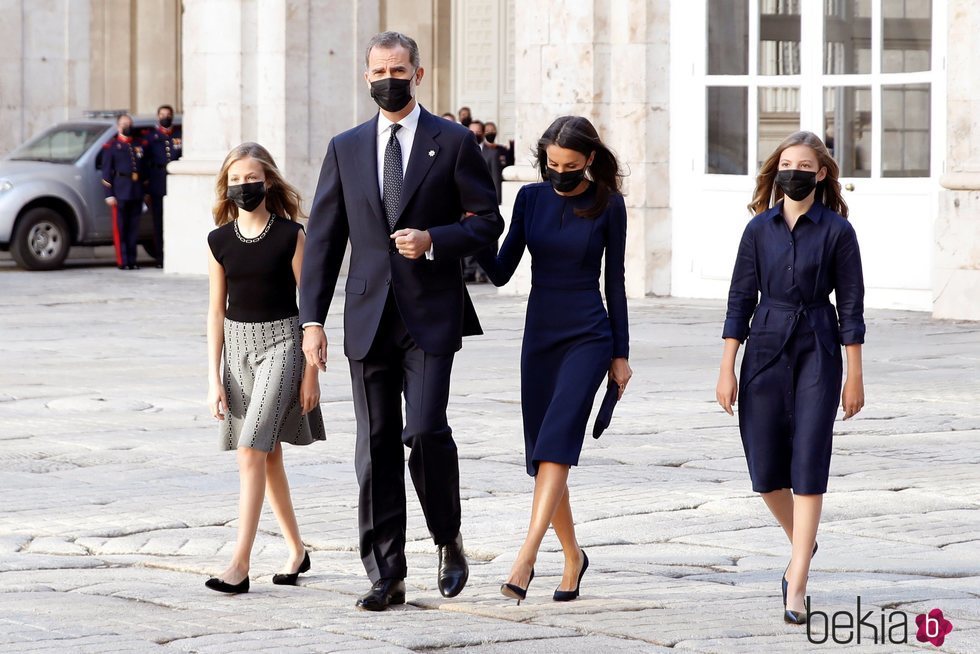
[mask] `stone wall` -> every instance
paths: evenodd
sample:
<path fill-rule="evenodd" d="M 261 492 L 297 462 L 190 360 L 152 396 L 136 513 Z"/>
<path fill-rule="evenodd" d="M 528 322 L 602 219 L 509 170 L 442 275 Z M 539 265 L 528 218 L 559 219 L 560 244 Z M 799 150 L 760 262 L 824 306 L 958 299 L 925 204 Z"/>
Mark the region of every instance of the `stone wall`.
<path fill-rule="evenodd" d="M 637 297 L 649 294 L 668 295 L 670 288 L 669 120 L 668 115 L 669 3 L 646 0 L 615 2 L 592 0 L 573 3 L 551 1 L 515 4 L 516 78 L 516 147 L 518 164 L 530 164 L 525 154 L 556 117 L 568 114 L 582 115 L 594 122 L 602 138 L 617 154 L 626 173 L 623 187 L 629 216 L 626 270 L 628 295 Z M 509 172 L 509 187 L 537 179 L 535 171 L 525 168 Z M 522 288 L 527 282 L 518 276 L 510 290 Z M 517 192 L 511 187 L 505 195 L 512 200 Z"/>
<path fill-rule="evenodd" d="M 969 0 L 950 0 L 948 7 L 947 100 L 947 136 L 946 171 L 941 180 L 944 189 L 940 194 L 935 232 L 933 288 L 934 294 L 933 315 L 938 318 L 980 320 L 980 67 L 978 67 L 973 36 L 980 31 L 980 16 L 975 3 Z"/>
<path fill-rule="evenodd" d="M 50 0 L 45 2 L 27 3 L 16 0 L 0 0 L 0 93 L 0 155 L 8 152 L 54 123 L 79 115 L 89 104 L 89 71 L 91 67 L 91 42 L 89 29 L 90 3 L 65 0 Z"/>
<path fill-rule="evenodd" d="M 363 46 L 380 27 L 379 0 L 356 0 L 340 5 L 309 0 L 261 3 L 232 0 L 184 0 L 183 35 L 183 63 L 187 74 L 184 84 L 184 159 L 171 164 L 165 210 L 166 272 L 207 273 L 206 233 L 213 228 L 210 208 L 213 198 L 214 177 L 229 149 L 245 141 L 257 141 L 269 149 L 286 178 L 300 189 L 307 210 L 314 194 L 320 166 L 330 138 L 370 117 L 376 110 L 363 81 Z"/>
<path fill-rule="evenodd" d="M 47 0 L 36 2 L 0 1 L 0 85 L 0 154 L 4 154 L 53 124 L 81 116 L 84 110 L 118 109 L 143 114 L 153 114 L 159 104 L 168 103 L 180 108 L 180 65 L 178 56 L 180 0 L 157 0 L 141 3 L 137 12 L 137 0 Z"/>

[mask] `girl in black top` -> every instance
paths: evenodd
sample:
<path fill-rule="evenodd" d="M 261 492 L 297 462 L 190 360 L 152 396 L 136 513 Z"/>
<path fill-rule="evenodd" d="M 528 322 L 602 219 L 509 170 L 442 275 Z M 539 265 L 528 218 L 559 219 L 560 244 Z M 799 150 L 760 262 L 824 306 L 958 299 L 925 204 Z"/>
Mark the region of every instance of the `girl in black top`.
<path fill-rule="evenodd" d="M 238 538 L 230 566 L 218 577 L 209 579 L 206 585 L 213 590 L 232 593 L 248 592 L 250 556 L 264 496 L 266 492 L 291 553 L 282 573 L 273 576 L 273 584 L 295 584 L 299 574 L 308 570 L 311 562 L 301 540 L 283 466 L 281 441 L 303 446 L 325 437 L 319 406 L 318 369 L 304 365 L 296 297 L 302 264 L 304 229 L 292 220 L 300 214 L 300 199 L 295 189 L 282 178 L 270 154 L 260 145 L 247 142 L 230 151 L 217 178 L 214 214 L 217 227 L 208 236 L 210 292 L 208 319 L 209 407 L 213 416 L 221 422 L 221 448 L 238 452 L 241 494 Z M 219 374 L 223 351 L 223 375 Z"/>

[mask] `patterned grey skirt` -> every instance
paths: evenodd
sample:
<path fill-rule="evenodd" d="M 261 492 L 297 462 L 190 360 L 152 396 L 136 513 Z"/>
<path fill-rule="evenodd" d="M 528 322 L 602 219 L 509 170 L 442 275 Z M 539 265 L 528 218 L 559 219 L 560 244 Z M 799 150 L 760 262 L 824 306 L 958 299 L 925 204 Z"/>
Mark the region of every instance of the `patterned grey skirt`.
<path fill-rule="evenodd" d="M 319 406 L 306 415 L 302 415 L 299 393 L 305 362 L 301 347 L 302 332 L 297 316 L 269 322 L 240 322 L 224 319 L 224 382 L 228 405 L 225 420 L 220 423 L 222 450 L 235 450 L 239 447 L 248 447 L 268 452 L 273 450 L 277 442 L 305 445 L 325 438 L 322 416 Z"/>

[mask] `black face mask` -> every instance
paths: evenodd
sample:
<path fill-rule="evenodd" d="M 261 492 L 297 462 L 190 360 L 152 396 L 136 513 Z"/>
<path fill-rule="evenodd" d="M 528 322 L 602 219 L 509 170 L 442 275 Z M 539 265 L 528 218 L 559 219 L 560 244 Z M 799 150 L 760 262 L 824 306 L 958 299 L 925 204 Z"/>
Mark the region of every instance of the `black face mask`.
<path fill-rule="evenodd" d="M 462 118 L 461 117 L 460 122 L 463 126 L 468 127 L 471 123 L 473 118 L 469 117 L 465 117 L 467 118 Z"/>
<path fill-rule="evenodd" d="M 474 138 L 478 144 L 482 143 L 484 139 L 484 137 L 478 134 L 474 133 L 473 134 Z"/>
<path fill-rule="evenodd" d="M 548 168 L 548 178 L 552 185 L 555 191 L 565 193 L 570 192 L 576 188 L 585 178 L 585 169 L 564 172 L 560 173 L 554 169 Z"/>
<path fill-rule="evenodd" d="M 785 195 L 795 201 L 801 201 L 808 197 L 816 187 L 816 172 L 792 169 L 788 170 L 781 170 L 777 172 L 775 180 Z"/>
<path fill-rule="evenodd" d="M 174 120 L 170 117 L 166 117 L 159 120 L 160 124 L 160 125 L 165 128 L 170 128 Z"/>
<path fill-rule="evenodd" d="M 123 136 L 128 137 L 132 136 L 132 131 L 131 127 L 128 126 L 121 129 L 120 132 Z"/>
<path fill-rule="evenodd" d="M 234 202 L 241 209 L 245 211 L 250 212 L 257 208 L 265 198 L 266 194 L 266 189 L 263 181 L 241 184 L 228 187 L 226 197 Z"/>
<path fill-rule="evenodd" d="M 371 96 L 381 109 L 393 113 L 402 110 L 412 100 L 411 88 L 411 79 L 402 79 L 389 77 L 371 82 Z"/>
<path fill-rule="evenodd" d="M 492 133 L 486 133 L 485 136 L 486 141 L 490 143 L 494 143 L 496 138 L 496 133 L 494 132 L 490 132 Z"/>

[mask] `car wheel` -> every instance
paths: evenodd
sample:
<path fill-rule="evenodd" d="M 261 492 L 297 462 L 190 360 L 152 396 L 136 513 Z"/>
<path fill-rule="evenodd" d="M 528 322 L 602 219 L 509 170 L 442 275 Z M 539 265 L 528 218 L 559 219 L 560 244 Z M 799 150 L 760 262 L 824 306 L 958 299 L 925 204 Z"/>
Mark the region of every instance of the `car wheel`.
<path fill-rule="evenodd" d="M 64 218 L 53 209 L 38 207 L 30 210 L 18 221 L 10 248 L 11 255 L 19 266 L 28 270 L 53 270 L 62 266 L 70 248 L 70 235 Z"/>

